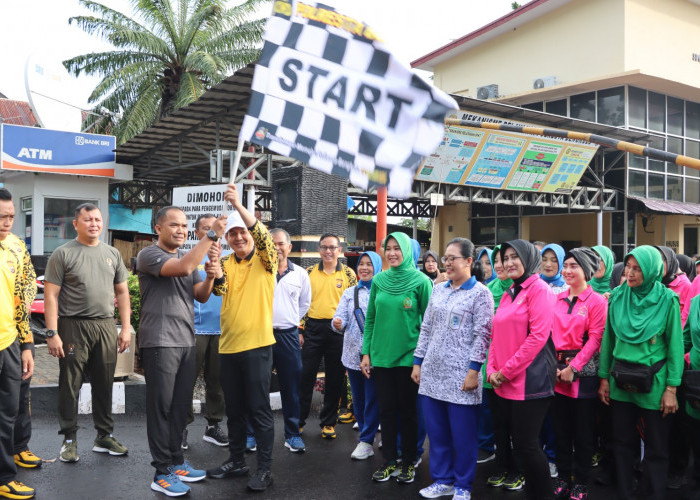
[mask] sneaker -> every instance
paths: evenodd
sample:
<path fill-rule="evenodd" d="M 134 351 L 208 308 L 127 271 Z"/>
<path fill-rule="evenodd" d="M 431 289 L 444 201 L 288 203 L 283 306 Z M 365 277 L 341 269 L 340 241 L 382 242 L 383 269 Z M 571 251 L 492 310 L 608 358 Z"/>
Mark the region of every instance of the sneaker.
<path fill-rule="evenodd" d="M 550 475 L 551 478 L 557 478 L 558 476 L 558 470 L 556 464 L 552 462 L 548 462 Z"/>
<path fill-rule="evenodd" d="M 111 435 L 99 436 L 95 439 L 92 451 L 100 453 L 107 453 L 113 456 L 122 456 L 128 454 L 128 449 L 122 445 Z"/>
<path fill-rule="evenodd" d="M 510 491 L 516 491 L 522 489 L 525 483 L 525 479 L 524 475 L 517 473 L 507 474 L 507 478 L 503 481 L 502 486 L 506 489 Z"/>
<path fill-rule="evenodd" d="M 257 449 L 257 444 L 256 440 L 254 436 L 247 436 L 246 441 L 246 451 L 249 452 L 255 452 Z"/>
<path fill-rule="evenodd" d="M 42 459 L 38 457 L 28 449 L 27 449 L 17 454 L 14 455 L 14 461 L 17 466 L 25 468 L 36 468 L 41 467 L 42 463 Z"/>
<path fill-rule="evenodd" d="M 34 489 L 18 481 L 14 480 L 0 486 L 0 497 L 20 500 L 33 498 L 35 494 Z"/>
<path fill-rule="evenodd" d="M 218 424 L 214 424 L 216 425 L 207 426 L 205 432 L 203 436 L 203 440 L 205 441 L 221 447 L 228 446 L 229 443 L 227 435 L 222 431 Z"/>
<path fill-rule="evenodd" d="M 422 457 L 418 457 L 413 463 L 413 467 L 416 468 L 422 463 Z"/>
<path fill-rule="evenodd" d="M 260 470 L 250 477 L 247 485 L 248 489 L 255 491 L 263 491 L 267 489 L 273 482 L 272 473 L 268 470 Z"/>
<path fill-rule="evenodd" d="M 359 423 L 357 422 L 355 422 L 352 428 L 354 430 L 359 431 Z"/>
<path fill-rule="evenodd" d="M 300 436 L 293 436 L 286 439 L 284 446 L 294 453 L 299 452 L 305 452 L 305 444 Z"/>
<path fill-rule="evenodd" d="M 185 427 L 182 434 L 181 449 L 186 450 L 190 447 L 189 446 L 187 440 L 188 435 L 188 431 Z"/>
<path fill-rule="evenodd" d="M 488 477 L 487 481 L 487 485 L 494 487 L 501 487 L 509 475 L 505 472 L 501 472 Z"/>
<path fill-rule="evenodd" d="M 401 464 L 400 472 L 396 477 L 398 483 L 408 484 L 413 482 L 415 477 L 415 470 L 413 464 Z"/>
<path fill-rule="evenodd" d="M 156 473 L 150 488 L 155 491 L 163 493 L 168 496 L 182 496 L 188 494 L 190 491 L 190 487 L 183 483 L 178 476 L 172 473 L 168 474 L 160 474 Z"/>
<path fill-rule="evenodd" d="M 392 477 L 396 477 L 400 471 L 398 465 L 396 461 L 390 461 L 381 466 L 377 471 L 372 474 L 372 479 L 377 482 L 384 482 L 388 480 Z"/>
<path fill-rule="evenodd" d="M 561 479 L 556 479 L 553 483 L 553 487 L 554 499 L 559 500 L 568 499 L 570 491 L 569 486 L 567 482 Z"/>
<path fill-rule="evenodd" d="M 598 452 L 595 452 L 592 457 L 592 467 L 597 467 L 599 464 L 602 458 L 602 453 Z"/>
<path fill-rule="evenodd" d="M 381 439 L 378 444 L 378 448 L 381 449 L 382 449 L 383 445 L 383 441 Z"/>
<path fill-rule="evenodd" d="M 569 500 L 586 500 L 588 497 L 588 491 L 587 486 L 580 484 L 576 484 L 573 488 L 570 493 Z"/>
<path fill-rule="evenodd" d="M 321 437 L 327 439 L 335 439 L 337 436 L 335 429 L 335 426 L 323 426 L 322 429 L 321 433 Z"/>
<path fill-rule="evenodd" d="M 351 459 L 356 460 L 365 460 L 374 455 L 373 447 L 371 444 L 360 441 L 357 445 L 351 455 Z"/>
<path fill-rule="evenodd" d="M 181 481 L 186 482 L 197 482 L 203 480 L 206 476 L 206 471 L 193 468 L 189 462 L 186 459 L 183 464 L 171 466 L 169 469 L 171 473 L 175 474 L 179 477 Z"/>
<path fill-rule="evenodd" d="M 471 500 L 471 492 L 468 490 L 464 488 L 455 487 L 454 490 L 453 500 Z"/>
<path fill-rule="evenodd" d="M 61 448 L 59 457 L 60 461 L 68 463 L 73 463 L 78 462 L 79 458 L 77 450 L 77 442 L 76 438 L 71 440 L 64 440 Z"/>
<path fill-rule="evenodd" d="M 494 460 L 495 460 L 495 453 L 492 451 L 488 451 L 480 449 L 478 451 L 477 464 L 481 464 L 490 462 Z"/>
<path fill-rule="evenodd" d="M 419 495 L 424 498 L 437 498 L 442 496 L 446 496 L 453 495 L 454 491 L 453 485 L 438 483 L 436 482 L 427 487 L 420 490 Z"/>
<path fill-rule="evenodd" d="M 342 424 L 347 424 L 352 423 L 356 421 L 356 419 L 352 411 L 348 410 L 344 410 L 341 414 L 338 415 L 338 422 Z"/>
<path fill-rule="evenodd" d="M 243 476 L 248 475 L 249 469 L 244 460 L 236 462 L 230 459 L 229 459 L 220 466 L 206 471 L 206 475 L 212 478 L 221 479 L 232 477 Z"/>

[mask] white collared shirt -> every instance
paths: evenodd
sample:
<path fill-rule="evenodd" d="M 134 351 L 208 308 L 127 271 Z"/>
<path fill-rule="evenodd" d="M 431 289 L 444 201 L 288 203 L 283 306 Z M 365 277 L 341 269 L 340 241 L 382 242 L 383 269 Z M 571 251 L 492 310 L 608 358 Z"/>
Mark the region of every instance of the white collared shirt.
<path fill-rule="evenodd" d="M 273 307 L 273 329 L 287 329 L 299 326 L 300 321 L 307 313 L 311 303 L 311 286 L 308 274 L 304 268 L 295 265 L 291 262 L 288 262 L 289 270 L 277 281 L 274 292 Z"/>

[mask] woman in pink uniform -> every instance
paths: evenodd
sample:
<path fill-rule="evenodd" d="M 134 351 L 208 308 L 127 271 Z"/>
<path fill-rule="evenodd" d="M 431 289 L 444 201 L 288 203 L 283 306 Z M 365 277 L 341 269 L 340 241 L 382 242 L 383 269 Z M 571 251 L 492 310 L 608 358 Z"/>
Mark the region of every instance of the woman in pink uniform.
<path fill-rule="evenodd" d="M 607 301 L 587 283 L 598 268 L 600 258 L 595 251 L 585 247 L 570 250 L 565 256 L 562 275 L 569 286 L 568 290 L 557 295 L 553 311 L 552 336 L 557 354 L 557 380 L 552 415 L 556 439 L 556 458 L 559 477 L 555 482 L 554 489 L 555 497 L 582 500 L 587 498 L 596 434 L 596 415 L 598 382 L 597 373 L 597 361 L 607 315 Z"/>
<path fill-rule="evenodd" d="M 660 252 L 663 258 L 664 266 L 664 274 L 662 278 L 662 284 L 667 288 L 673 291 L 678 295 L 680 304 L 682 325 L 685 325 L 689 310 L 691 297 L 691 283 L 687 276 L 680 271 L 679 264 L 675 253 L 670 247 L 664 246 L 656 246 L 655 248 Z"/>
<path fill-rule="evenodd" d="M 556 365 L 554 347 L 551 338 L 551 321 L 555 298 L 547 285 L 539 276 L 541 257 L 539 251 L 527 240 L 514 240 L 503 244 L 500 250 L 503 266 L 507 275 L 515 283 L 504 294 L 494 318 L 493 334 L 487 366 L 487 376 L 496 393 L 495 404 L 491 411 L 507 416 L 511 430 L 515 457 L 525 475 L 525 489 L 528 498 L 551 499 L 553 494 L 548 463 L 539 442 L 539 433 L 546 414 L 553 398 L 556 375 Z"/>

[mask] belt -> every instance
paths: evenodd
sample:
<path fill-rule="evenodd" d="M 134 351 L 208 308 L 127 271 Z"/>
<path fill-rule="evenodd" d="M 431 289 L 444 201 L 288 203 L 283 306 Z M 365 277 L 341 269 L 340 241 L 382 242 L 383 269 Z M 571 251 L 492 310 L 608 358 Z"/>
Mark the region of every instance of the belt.
<path fill-rule="evenodd" d="M 281 329 L 277 328 L 273 328 L 273 333 L 280 334 L 290 333 L 297 330 L 299 328 L 295 326 L 296 327 L 292 327 Z"/>
<path fill-rule="evenodd" d="M 332 319 L 321 319 L 311 318 L 307 318 L 306 322 L 314 324 L 313 323 L 325 325 L 330 325 Z"/>

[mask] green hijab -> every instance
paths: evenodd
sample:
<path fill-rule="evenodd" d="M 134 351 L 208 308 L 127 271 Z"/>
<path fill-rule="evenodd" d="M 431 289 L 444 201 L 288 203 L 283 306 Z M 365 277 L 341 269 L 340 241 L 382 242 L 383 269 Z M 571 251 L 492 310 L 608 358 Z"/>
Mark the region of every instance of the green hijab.
<path fill-rule="evenodd" d="M 601 295 L 611 291 L 610 284 L 610 280 L 613 270 L 615 262 L 615 258 L 613 252 L 606 246 L 599 245 L 592 248 L 600 257 L 605 266 L 605 275 L 601 278 L 597 278 L 593 277 L 588 283 L 592 286 L 593 290 Z"/>
<path fill-rule="evenodd" d="M 393 295 L 402 295 L 417 288 L 425 282 L 430 282 L 429 278 L 415 267 L 413 256 L 413 248 L 411 240 L 406 234 L 399 232 L 394 232 L 387 236 L 384 242 L 384 247 L 386 248 L 387 241 L 392 238 L 396 240 L 401 250 L 403 258 L 402 263 L 397 267 L 389 267 L 389 269 L 375 276 L 372 282 L 372 286 L 383 292 Z"/>
<path fill-rule="evenodd" d="M 612 293 L 609 299 L 608 318 L 616 336 L 627 343 L 638 344 L 645 342 L 664 330 L 669 308 L 674 306 L 674 299 L 676 300 L 675 307 L 679 307 L 675 293 L 663 285 L 660 281 L 663 275 L 663 260 L 658 250 L 650 245 L 644 245 L 634 249 L 624 257 L 625 264 L 631 256 L 635 258 L 639 264 L 643 275 L 643 281 L 641 285 L 633 288 L 626 283 L 616 288 Z"/>
<path fill-rule="evenodd" d="M 491 292 L 493 296 L 494 302 L 494 312 L 497 310 L 504 292 L 514 283 L 511 279 L 502 280 L 497 278 L 487 284 L 487 286 Z M 492 267 L 493 265 L 493 260 L 495 260 L 495 256 L 500 253 L 501 244 L 494 247 L 492 254 Z M 494 268 L 494 275 L 495 273 L 495 266 Z"/>

